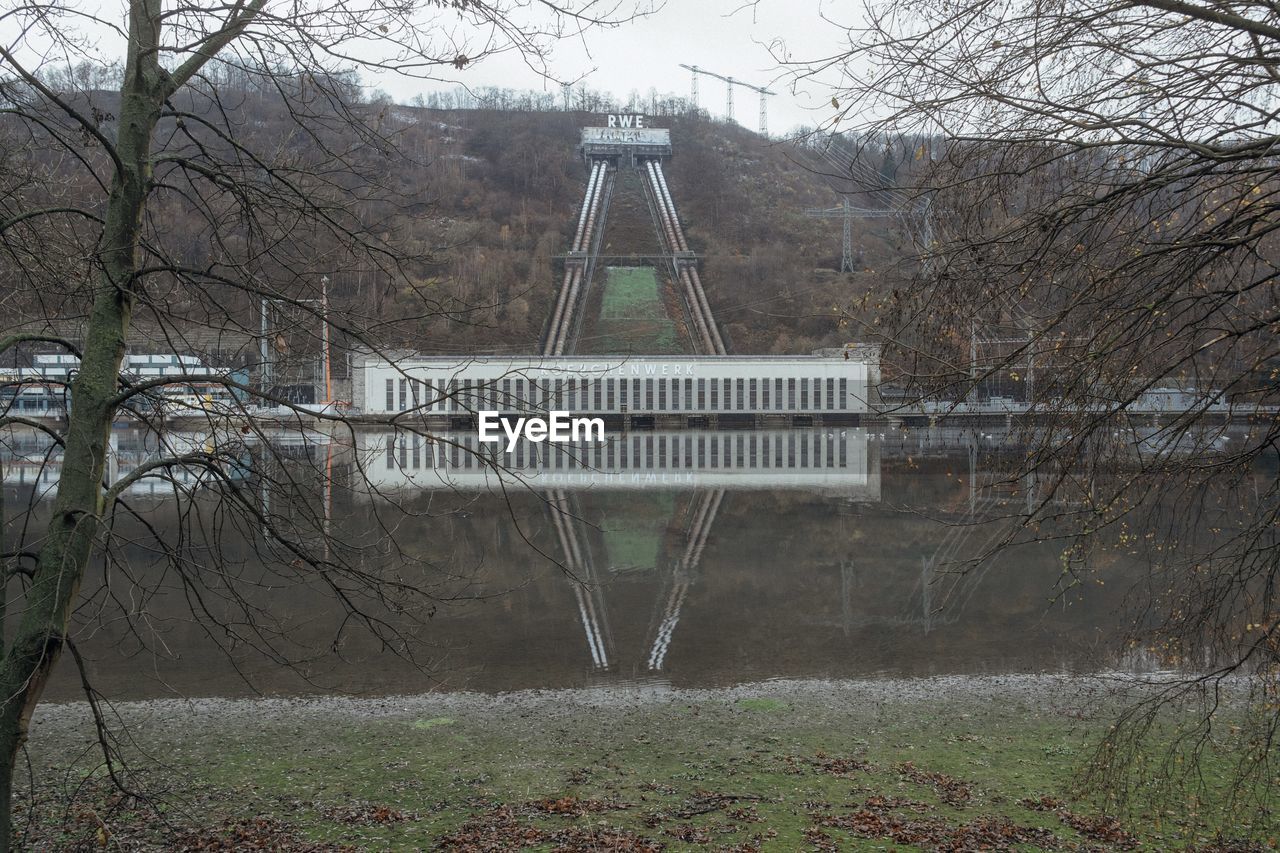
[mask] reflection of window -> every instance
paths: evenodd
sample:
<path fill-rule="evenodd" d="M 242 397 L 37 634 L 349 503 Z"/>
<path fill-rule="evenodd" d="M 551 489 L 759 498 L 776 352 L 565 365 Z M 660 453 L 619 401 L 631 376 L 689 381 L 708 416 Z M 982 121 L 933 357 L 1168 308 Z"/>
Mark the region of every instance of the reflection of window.
<path fill-rule="evenodd" d="M 391 434 L 388 438 L 387 443 L 386 464 L 386 468 L 391 471 L 395 466 L 395 435 Z M 388 380 L 389 384 L 392 381 Z"/>
<path fill-rule="evenodd" d="M 719 467 L 719 437 L 713 436 L 710 440 L 710 467 L 714 469 Z M 714 384 L 713 391 L 714 393 Z"/>

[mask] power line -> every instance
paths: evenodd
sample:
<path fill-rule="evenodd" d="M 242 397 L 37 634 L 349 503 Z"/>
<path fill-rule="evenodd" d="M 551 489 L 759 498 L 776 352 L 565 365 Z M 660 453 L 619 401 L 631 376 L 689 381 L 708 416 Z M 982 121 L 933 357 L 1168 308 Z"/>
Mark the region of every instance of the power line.
<path fill-rule="evenodd" d="M 680 64 L 678 66 L 692 72 L 691 97 L 695 109 L 699 104 L 698 76 L 704 75 L 726 82 L 726 119 L 734 122 L 734 86 L 740 86 L 759 94 L 759 134 L 768 137 L 767 110 L 767 97 L 776 94 L 766 88 L 753 85 L 737 79 L 712 72 L 695 65 Z"/>

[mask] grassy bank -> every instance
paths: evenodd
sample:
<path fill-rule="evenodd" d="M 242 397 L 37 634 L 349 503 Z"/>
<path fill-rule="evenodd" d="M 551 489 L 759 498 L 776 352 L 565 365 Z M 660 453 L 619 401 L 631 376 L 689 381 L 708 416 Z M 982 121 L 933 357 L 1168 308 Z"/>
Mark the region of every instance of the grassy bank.
<path fill-rule="evenodd" d="M 135 742 L 126 749 L 145 768 L 137 783 L 172 791 L 164 808 L 114 794 L 85 756 L 93 736 L 74 705 L 53 709 L 40 718 L 31 747 L 38 798 L 28 839 L 40 846 L 111 843 L 214 849 L 396 848 L 617 850 L 690 849 L 1173 849 L 1211 845 L 1220 826 L 1267 841 L 1268 827 L 1243 827 L 1211 795 L 1144 803 L 1115 820 L 1101 803 L 1073 794 L 1073 775 L 1115 707 L 1100 686 L 999 682 L 979 686 L 925 681 L 897 689 L 854 685 L 767 685 L 728 691 L 632 693 L 582 691 L 500 697 L 448 696 L 368 701 L 143 703 L 121 709 Z M 1225 785 L 1227 765 L 1207 764 L 1207 786 Z"/>

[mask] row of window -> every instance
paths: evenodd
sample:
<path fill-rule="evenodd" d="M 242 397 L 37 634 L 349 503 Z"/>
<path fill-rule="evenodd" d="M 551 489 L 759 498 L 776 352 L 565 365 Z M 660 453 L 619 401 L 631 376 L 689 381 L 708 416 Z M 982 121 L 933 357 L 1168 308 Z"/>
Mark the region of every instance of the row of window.
<path fill-rule="evenodd" d="M 461 468 L 466 470 L 499 465 L 507 468 L 563 470 L 586 469 L 600 470 L 727 469 L 771 469 L 848 468 L 848 441 L 833 434 L 795 433 L 786 435 L 760 435 L 756 434 L 677 436 L 638 435 L 611 437 L 603 443 L 577 445 L 530 442 L 521 438 L 512 453 L 505 453 L 505 440 L 502 444 L 480 443 L 477 436 L 460 436 L 451 443 L 431 442 L 416 434 L 390 435 L 384 456 L 386 469 Z"/>
<path fill-rule="evenodd" d="M 849 407 L 848 378 L 731 379 L 705 378 L 560 379 L 537 381 L 520 378 L 483 381 L 455 380 L 444 382 L 389 378 L 385 380 L 385 411 L 468 412 L 481 410 L 520 411 L 622 412 L 627 411 L 673 412 L 688 411 L 847 411 Z"/>

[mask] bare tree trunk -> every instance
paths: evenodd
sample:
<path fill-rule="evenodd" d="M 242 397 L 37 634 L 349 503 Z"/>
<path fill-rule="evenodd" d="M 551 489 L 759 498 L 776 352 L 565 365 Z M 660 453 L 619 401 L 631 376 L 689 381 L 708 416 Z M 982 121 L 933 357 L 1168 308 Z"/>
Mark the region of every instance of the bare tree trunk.
<path fill-rule="evenodd" d="M 101 266 L 78 374 L 73 383 L 63 465 L 47 533 L 24 604 L 21 620 L 0 669 L 0 760 L 0 852 L 9 850 L 13 841 L 11 813 L 12 779 L 21 748 L 26 740 L 30 718 L 63 647 L 73 607 L 89 559 L 103 509 L 102 477 L 107 456 L 118 382 L 134 300 L 134 286 L 143 211 L 151 177 L 150 148 L 168 78 L 156 59 L 161 4 L 156 0 L 136 0 L 131 4 L 130 49 L 122 88 L 115 170 L 98 255 Z"/>

